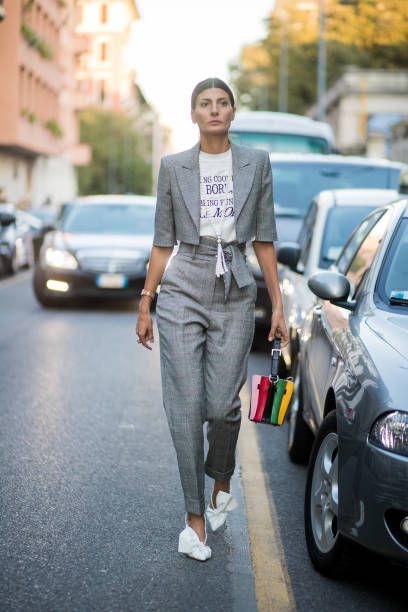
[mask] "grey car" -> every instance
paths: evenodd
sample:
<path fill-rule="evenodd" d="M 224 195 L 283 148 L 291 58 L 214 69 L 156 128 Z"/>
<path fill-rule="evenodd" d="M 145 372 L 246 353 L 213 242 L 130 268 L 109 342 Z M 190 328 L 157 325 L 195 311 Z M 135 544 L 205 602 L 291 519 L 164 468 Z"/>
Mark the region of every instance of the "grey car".
<path fill-rule="evenodd" d="M 348 241 L 332 270 L 315 273 L 309 280 L 309 286 L 319 300 L 307 314 L 300 338 L 300 364 L 291 416 L 295 441 L 307 459 L 311 434 L 315 438 L 310 456 L 305 498 L 305 533 L 310 556 L 317 569 L 328 576 L 340 573 L 347 565 L 353 540 L 372 550 L 403 562 L 408 562 L 408 406 L 406 398 L 408 369 L 408 199 L 403 199 L 383 208 L 375 210 L 361 222 Z"/>
<path fill-rule="evenodd" d="M 380 189 L 339 189 L 322 191 L 313 199 L 296 243 L 281 243 L 278 252 L 278 261 L 283 264 L 280 277 L 284 312 L 290 339 L 289 345 L 282 351 L 286 367 L 293 377 L 295 373 L 299 342 L 298 338 L 305 314 L 313 305 L 317 298 L 309 290 L 307 282 L 311 275 L 321 270 L 329 268 L 336 260 L 347 239 L 358 224 L 371 210 L 385 205 L 398 198 L 399 194 L 396 190 Z"/>

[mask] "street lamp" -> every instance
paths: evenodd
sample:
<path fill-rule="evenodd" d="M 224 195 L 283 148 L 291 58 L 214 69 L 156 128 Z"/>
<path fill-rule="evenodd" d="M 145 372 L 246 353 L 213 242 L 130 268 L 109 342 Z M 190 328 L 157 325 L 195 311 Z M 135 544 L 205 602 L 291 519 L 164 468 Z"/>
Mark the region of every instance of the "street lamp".
<path fill-rule="evenodd" d="M 326 86 L 326 49 L 325 26 L 325 0 L 319 0 L 319 30 L 318 53 L 318 64 L 317 87 L 317 119 L 324 122 L 325 114 L 324 102 Z"/>

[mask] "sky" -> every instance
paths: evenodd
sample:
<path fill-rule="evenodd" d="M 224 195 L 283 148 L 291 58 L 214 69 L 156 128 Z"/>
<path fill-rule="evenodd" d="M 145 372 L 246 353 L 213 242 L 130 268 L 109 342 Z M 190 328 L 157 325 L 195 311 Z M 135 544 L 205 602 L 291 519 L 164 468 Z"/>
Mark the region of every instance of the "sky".
<path fill-rule="evenodd" d="M 161 122 L 172 128 L 172 147 L 175 152 L 190 147 L 198 140 L 198 129 L 192 125 L 190 117 L 190 96 L 195 84 L 204 78 L 216 76 L 228 81 L 228 63 L 238 56 L 241 46 L 259 40 L 265 33 L 264 19 L 270 14 L 275 0 L 135 0 L 142 18 L 134 24 L 130 49 L 130 59 L 137 72 L 136 79 L 147 99 L 159 114 Z"/>

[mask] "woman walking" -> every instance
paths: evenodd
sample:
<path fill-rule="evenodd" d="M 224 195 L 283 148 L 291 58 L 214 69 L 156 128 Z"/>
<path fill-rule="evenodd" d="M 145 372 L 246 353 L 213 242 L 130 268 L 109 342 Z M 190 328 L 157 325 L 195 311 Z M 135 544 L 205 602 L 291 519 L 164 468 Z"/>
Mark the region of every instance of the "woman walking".
<path fill-rule="evenodd" d="M 211 550 L 207 543 L 206 518 L 214 532 L 226 521 L 227 513 L 238 505 L 230 491 L 230 479 L 235 469 L 235 452 L 241 420 L 241 405 L 239 393 L 247 377 L 247 364 L 254 333 L 254 311 L 257 287 L 245 257 L 245 243 L 251 240 L 267 285 L 273 308 L 269 339 L 279 335 L 285 345 L 287 336 L 278 281 L 274 242 L 277 238 L 272 193 L 272 177 L 269 157 L 266 152 L 237 145 L 229 141 L 228 131 L 235 114 L 234 96 L 228 85 L 215 77 L 201 82 L 194 89 L 191 99 L 191 116 L 200 133 L 200 141 L 190 150 L 162 158 L 159 174 L 154 237 L 146 283 L 140 300 L 136 331 L 139 343 L 151 350 L 150 342 L 154 342 L 150 303 L 160 282 L 156 311 L 159 334 L 163 403 L 177 457 L 185 505 L 185 527 L 180 534 L 178 551 L 201 561 L 211 558 Z M 204 492 L 205 474 L 214 479 L 214 489 L 206 509 Z M 203 423 L 207 423 L 208 452 L 204 461 Z M 166 267 L 177 240 L 180 248 Z"/>

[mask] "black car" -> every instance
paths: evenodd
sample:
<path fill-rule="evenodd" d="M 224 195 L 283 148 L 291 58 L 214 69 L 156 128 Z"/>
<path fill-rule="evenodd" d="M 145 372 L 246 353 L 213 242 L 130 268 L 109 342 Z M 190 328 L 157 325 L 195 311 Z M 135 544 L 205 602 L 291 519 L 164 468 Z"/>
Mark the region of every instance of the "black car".
<path fill-rule="evenodd" d="M 408 166 L 398 162 L 360 157 L 346 157 L 338 155 L 290 154 L 270 154 L 273 178 L 273 192 L 278 236 L 279 242 L 296 242 L 310 204 L 315 196 L 321 191 L 330 189 L 361 188 L 395 189 L 403 193 L 408 192 Z M 247 256 L 258 285 L 258 291 L 256 307 L 256 322 L 258 329 L 270 325 L 271 311 L 269 297 L 264 279 L 251 245 L 248 245 Z"/>
<path fill-rule="evenodd" d="M 154 230 L 155 198 L 148 196 L 122 196 L 104 195 L 80 198 L 72 203 L 56 229 L 46 234 L 35 269 L 33 280 L 34 292 L 39 302 L 47 307 L 76 298 L 134 298 L 144 285 Z"/>

